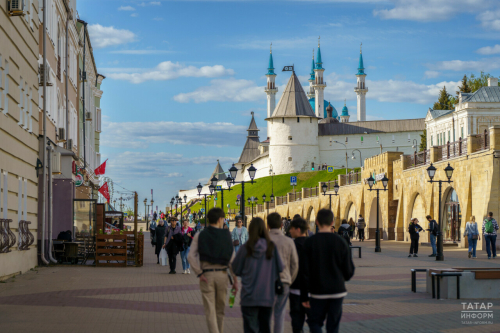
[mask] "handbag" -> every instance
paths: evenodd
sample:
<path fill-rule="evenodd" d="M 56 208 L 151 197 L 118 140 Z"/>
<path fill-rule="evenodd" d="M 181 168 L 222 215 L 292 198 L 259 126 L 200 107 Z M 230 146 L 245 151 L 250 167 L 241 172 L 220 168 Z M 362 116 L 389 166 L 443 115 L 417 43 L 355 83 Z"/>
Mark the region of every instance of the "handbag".
<path fill-rule="evenodd" d="M 284 286 L 281 280 L 279 271 L 277 255 L 278 255 L 277 250 L 275 250 L 275 254 L 273 260 L 275 261 L 276 265 L 277 273 L 278 277 L 276 281 L 275 282 L 275 291 L 276 295 L 282 295 L 284 292 Z"/>
<path fill-rule="evenodd" d="M 233 246 L 239 246 L 240 244 L 241 235 L 240 233 L 239 239 L 235 240 L 233 240 Z"/>

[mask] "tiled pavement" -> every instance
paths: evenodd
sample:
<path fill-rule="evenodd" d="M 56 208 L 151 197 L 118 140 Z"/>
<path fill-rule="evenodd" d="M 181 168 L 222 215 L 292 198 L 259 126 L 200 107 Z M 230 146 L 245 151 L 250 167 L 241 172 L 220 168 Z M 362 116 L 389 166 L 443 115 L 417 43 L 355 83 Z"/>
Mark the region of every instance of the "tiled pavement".
<path fill-rule="evenodd" d="M 168 275 L 168 268 L 158 266 L 150 245 L 146 244 L 145 266 L 140 268 L 102 268 L 74 266 L 43 267 L 9 280 L 5 283 L 0 284 L 0 333 L 21 332 L 150 332 L 161 330 L 170 333 L 181 332 L 207 332 L 198 282 L 194 275 Z M 500 332 L 500 300 L 493 300 L 494 308 L 493 325 L 463 325 L 460 316 L 462 306 L 458 300 L 434 300 L 424 292 L 424 277 L 418 279 L 418 294 L 410 292 L 410 268 L 427 267 L 500 267 L 500 260 L 487 260 L 484 254 L 474 261 L 468 259 L 466 250 L 445 250 L 445 262 L 437 263 L 424 252 L 429 252 L 430 248 L 421 247 L 421 256 L 417 258 L 407 258 L 408 245 L 394 242 L 382 242 L 382 253 L 373 253 L 374 242 L 363 242 L 363 259 L 357 258 L 357 250 L 355 254 L 356 275 L 347 285 L 349 293 L 344 302 L 341 332 Z M 227 308 L 225 333 L 242 333 L 242 322 L 239 307 Z M 285 332 L 292 332 L 288 317 Z M 179 257 L 177 272 L 182 271 Z"/>

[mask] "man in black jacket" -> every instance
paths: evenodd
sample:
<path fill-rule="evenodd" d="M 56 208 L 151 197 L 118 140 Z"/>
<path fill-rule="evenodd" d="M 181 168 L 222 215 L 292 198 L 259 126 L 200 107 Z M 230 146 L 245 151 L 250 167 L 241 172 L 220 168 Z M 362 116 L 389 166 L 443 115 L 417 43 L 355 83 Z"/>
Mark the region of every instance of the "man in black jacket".
<path fill-rule="evenodd" d="M 436 257 L 437 253 L 436 242 L 437 233 L 439 229 L 438 226 L 437 222 L 429 215 L 427 215 L 426 218 L 429 222 L 429 226 L 428 230 L 430 234 L 430 239 L 432 250 L 432 254 L 428 256 L 430 257 Z"/>
<path fill-rule="evenodd" d="M 418 250 L 419 236 L 419 232 L 424 232 L 423 228 L 417 223 L 419 222 L 417 218 L 412 218 L 410 222 L 410 224 L 408 230 L 410 234 L 411 243 L 410 250 L 410 254 L 407 256 L 410 257 L 413 255 L 413 257 L 418 257 Z"/>
<path fill-rule="evenodd" d="M 349 281 L 354 274 L 355 268 L 351 256 L 349 247 L 346 241 L 340 235 L 330 232 L 334 217 L 332 211 L 325 209 L 321 209 L 317 215 L 316 224 L 318 228 L 318 232 L 305 240 L 304 249 L 306 259 L 305 264 L 305 278 L 307 291 L 300 297 L 309 297 L 308 301 L 302 302 L 306 308 L 310 308 L 310 315 L 308 321 L 311 333 L 321 333 L 324 321 L 327 319 L 327 333 L 339 332 L 339 326 L 342 314 L 342 306 L 343 298 L 347 295 L 347 291 L 345 287 L 345 281 Z"/>
<path fill-rule="evenodd" d="M 304 279 L 305 262 L 306 260 L 304 249 L 304 243 L 308 235 L 307 231 L 308 229 L 308 225 L 306 221 L 300 217 L 298 217 L 291 221 L 289 227 L 289 231 L 291 236 L 294 240 L 299 260 L 299 270 L 296 278 L 290 286 L 290 292 L 289 296 L 290 304 L 290 314 L 293 333 L 302 333 L 306 315 L 308 315 L 308 309 L 303 306 L 301 302 L 307 302 L 308 298 L 306 285 Z"/>

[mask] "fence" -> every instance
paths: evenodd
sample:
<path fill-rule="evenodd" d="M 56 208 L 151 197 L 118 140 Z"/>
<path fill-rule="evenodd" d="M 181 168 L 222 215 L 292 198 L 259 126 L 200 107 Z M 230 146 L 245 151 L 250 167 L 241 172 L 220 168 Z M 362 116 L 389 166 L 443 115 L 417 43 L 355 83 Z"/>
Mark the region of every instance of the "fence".
<path fill-rule="evenodd" d="M 483 134 L 475 135 L 471 136 L 472 144 L 473 147 L 478 147 L 472 152 L 475 152 L 488 149 L 490 148 L 490 139 L 488 133 L 486 129 Z"/>
<path fill-rule="evenodd" d="M 467 139 L 458 138 L 460 139 L 457 141 L 452 142 L 448 142 L 444 145 L 439 147 L 438 149 L 441 150 L 441 153 L 437 160 L 444 160 L 464 155 L 468 154 L 467 153 Z"/>
<path fill-rule="evenodd" d="M 340 175 L 340 184 L 347 185 L 349 185 L 361 183 L 362 179 L 361 173 L 359 172 L 357 173 L 349 173 L 346 175 Z M 332 184 L 331 187 L 333 189 L 334 184 Z M 329 189 L 330 191 L 330 187 L 329 185 Z"/>
<path fill-rule="evenodd" d="M 425 150 L 418 153 L 414 152 L 413 154 L 409 155 L 405 155 L 404 158 L 406 159 L 406 163 L 407 167 L 406 169 L 423 165 L 430 163 L 430 150 Z"/>

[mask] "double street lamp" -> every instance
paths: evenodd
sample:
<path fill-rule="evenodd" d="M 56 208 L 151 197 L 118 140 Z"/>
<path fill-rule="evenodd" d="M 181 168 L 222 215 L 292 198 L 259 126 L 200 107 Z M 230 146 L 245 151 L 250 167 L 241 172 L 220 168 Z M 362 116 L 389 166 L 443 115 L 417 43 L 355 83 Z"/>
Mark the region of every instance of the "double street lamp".
<path fill-rule="evenodd" d="M 241 203 L 240 208 L 240 216 L 242 216 L 244 225 L 246 226 L 245 211 L 245 200 L 244 187 L 246 182 L 244 180 L 240 181 L 239 182 L 235 181 L 237 174 L 238 170 L 233 163 L 232 167 L 229 170 L 230 176 L 232 179 L 232 183 L 233 185 L 237 183 L 241 184 L 242 186 L 241 198 L 242 198 L 240 202 Z M 247 169 L 249 174 L 250 180 L 251 178 L 250 183 L 252 184 L 256 183 L 254 180 L 257 169 L 251 163 L 251 166 Z"/>
<path fill-rule="evenodd" d="M 175 197 L 177 201 L 180 205 L 180 216 L 181 214 L 180 223 L 182 227 L 183 212 L 182 214 L 182 203 L 183 203 L 182 199 L 184 199 L 184 203 L 188 202 L 187 201 L 187 195 L 184 195 L 184 197 L 179 197 L 177 194 L 176 197 Z"/>
<path fill-rule="evenodd" d="M 231 191 L 231 188 L 233 179 L 229 176 L 225 179 L 227 187 L 227 189 L 223 189 L 221 185 L 221 189 L 217 189 L 218 180 L 215 176 L 210 180 L 211 182 L 211 184 L 216 190 L 221 192 L 221 209 L 225 210 L 224 209 L 224 203 L 223 199 L 224 195 L 224 191 Z"/>
<path fill-rule="evenodd" d="M 328 195 L 329 197 L 329 209 L 332 210 L 332 206 L 331 202 L 332 198 L 331 200 L 332 195 L 337 196 L 338 196 L 339 186 L 337 183 L 335 183 L 334 188 L 334 193 L 327 194 L 328 186 L 326 183 L 323 183 L 322 187 L 323 195 L 324 196 Z"/>
<path fill-rule="evenodd" d="M 252 197 L 247 198 L 248 205 L 251 205 L 251 214 L 253 220 L 253 209 L 255 204 L 256 206 L 258 199 L 256 197 L 252 196 Z M 239 207 L 239 199 L 237 199 L 237 204 Z"/>
<path fill-rule="evenodd" d="M 266 201 L 267 196 L 264 193 L 262 197 L 263 203 L 263 204 L 268 203 L 267 206 L 267 215 L 269 215 L 269 205 L 270 203 L 274 203 L 274 196 L 275 195 L 271 194 L 270 199 L 269 201 Z"/>
<path fill-rule="evenodd" d="M 436 169 L 431 162 L 431 165 L 427 168 L 427 172 L 430 179 L 428 182 L 433 183 L 439 183 L 439 206 L 438 213 L 439 229 L 437 233 L 437 250 L 436 261 L 444 261 L 443 242 L 442 216 L 441 209 L 441 204 L 442 184 L 443 182 L 452 183 L 451 178 L 453 174 L 454 169 L 449 164 L 444 170 L 446 176 L 448 180 L 438 180 L 434 181 L 433 179 L 436 173 Z"/>
<path fill-rule="evenodd" d="M 171 208 L 170 213 L 171 217 L 173 214 L 173 206 L 175 202 L 175 198 L 173 197 L 172 196 L 170 203 Z"/>
<path fill-rule="evenodd" d="M 204 214 L 205 218 L 205 227 L 206 227 L 207 220 L 206 222 L 207 211 L 207 196 L 211 196 L 215 188 L 215 187 L 212 183 L 209 187 L 210 194 L 205 194 L 201 193 L 203 187 L 200 182 L 199 185 L 197 187 L 198 192 L 198 196 L 204 196 L 205 206 Z"/>
<path fill-rule="evenodd" d="M 372 175 L 368 179 L 369 191 L 376 191 L 377 193 L 377 201 L 376 206 L 377 204 L 376 217 L 376 231 L 375 233 L 376 237 L 376 241 L 375 252 L 381 252 L 380 241 L 379 219 L 379 192 L 382 191 L 387 191 L 388 179 L 384 173 L 384 177 L 381 180 L 384 187 L 383 189 L 374 189 L 372 188 L 375 182 L 375 180 Z"/>
<path fill-rule="evenodd" d="M 146 230 L 149 230 L 148 220 L 147 213 L 147 198 L 144 199 L 145 211 L 145 218 L 146 226 Z"/>

